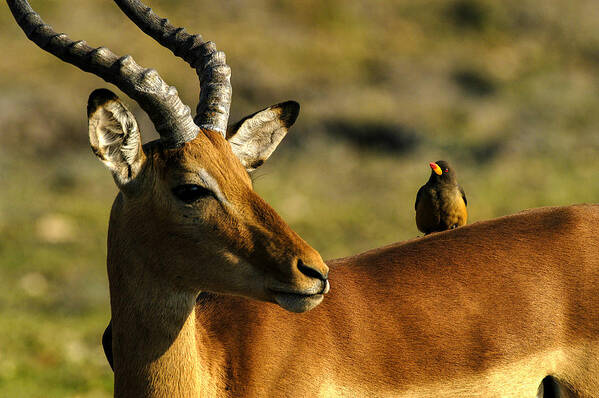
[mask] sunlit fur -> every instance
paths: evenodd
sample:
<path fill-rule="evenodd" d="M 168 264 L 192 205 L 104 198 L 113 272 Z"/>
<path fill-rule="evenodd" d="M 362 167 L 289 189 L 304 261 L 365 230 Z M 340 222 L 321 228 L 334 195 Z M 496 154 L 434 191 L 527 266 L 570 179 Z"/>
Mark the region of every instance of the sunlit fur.
<path fill-rule="evenodd" d="M 253 190 L 249 176 L 232 152 L 229 145 L 219 133 L 207 131 L 180 149 L 163 149 L 158 141 L 144 146 L 145 162 L 139 174 L 123 188 L 114 203 L 110 222 L 108 246 L 108 266 L 113 314 L 116 391 L 128 396 L 139 387 L 130 387 L 136 378 L 130 374 L 139 374 L 138 364 L 148 362 L 148 356 L 158 358 L 176 350 L 177 344 L 164 351 L 174 336 L 185 336 L 181 328 L 189 323 L 195 298 L 200 291 L 233 294 L 271 302 L 275 301 L 273 290 L 279 291 L 315 294 L 322 290 L 322 283 L 301 273 L 296 266 L 298 258 L 325 274 L 329 271 L 317 252 L 292 231 L 282 219 Z M 214 179 L 226 201 L 208 198 L 189 205 L 179 200 L 170 192 L 176 185 L 201 183 L 200 169 Z M 311 301 L 303 299 L 291 309 L 304 312 L 318 304 L 323 296 L 319 295 Z M 186 348 L 184 356 L 179 350 L 174 357 L 181 367 L 187 355 L 193 364 L 196 358 Z M 153 337 L 163 342 L 148 349 L 148 339 Z M 140 331 L 143 336 L 136 336 L 132 329 Z M 188 375 L 196 367 L 190 364 Z"/>
<path fill-rule="evenodd" d="M 229 295 L 202 293 L 198 301 L 177 284 L 169 260 L 154 279 L 136 267 L 136 257 L 156 244 L 165 249 L 163 260 L 174 254 L 162 243 L 154 241 L 110 251 L 109 262 L 114 329 L 116 396 L 161 396 L 268 397 L 272 396 L 423 397 L 534 397 L 543 377 L 550 374 L 583 397 L 594 397 L 599 388 L 599 205 L 560 208 L 545 208 L 480 223 L 329 262 L 332 289 L 321 305 L 304 314 L 292 314 L 272 304 Z M 194 261 L 194 252 L 185 252 L 187 272 L 193 276 L 195 263 L 219 274 L 219 267 Z M 117 237 L 112 223 L 109 244 L 114 244 Z M 128 228 L 123 234 L 141 234 L 141 229 Z"/>
<path fill-rule="evenodd" d="M 206 130 L 182 147 L 165 150 L 159 142 L 149 143 L 134 157 L 104 156 L 112 170 L 125 170 L 129 161 L 142 164 L 137 172 L 120 173 L 115 180 L 121 191 L 112 208 L 108 241 L 108 268 L 111 298 L 115 388 L 116 397 L 287 397 L 337 396 L 356 397 L 518 397 L 535 396 L 544 377 L 550 375 L 573 396 L 593 397 L 599 386 L 599 205 L 540 209 L 475 224 L 378 249 L 352 257 L 329 261 L 331 290 L 323 299 L 323 281 L 300 272 L 297 259 L 326 276 L 328 269 L 316 251 L 303 241 L 253 190 L 249 176 L 221 134 Z M 176 197 L 171 189 L 184 184 L 206 184 L 216 193 L 188 205 Z M 309 296 L 283 296 L 276 292 L 301 293 Z M 92 131 L 111 133 L 101 127 Z M 123 131 L 122 143 L 129 139 Z"/>
<path fill-rule="evenodd" d="M 90 141 L 97 156 L 110 168 L 120 191 L 112 208 L 108 241 L 108 264 L 113 322 L 115 397 L 312 397 L 317 396 L 388 397 L 519 397 L 534 396 L 543 378 L 548 374 L 580 398 L 597 396 L 599 377 L 599 206 L 546 208 L 476 224 L 330 262 L 332 293 L 312 300 L 277 299 L 274 291 L 318 295 L 328 269 L 316 251 L 299 238 L 252 189 L 249 177 L 221 134 L 202 130 L 195 140 L 175 149 L 165 149 L 157 142 L 139 152 L 139 137 L 126 112 L 106 110 L 122 117 L 99 117 L 96 107 L 115 99 L 100 95 L 104 100 L 91 107 Z M 8 1 L 17 20 L 34 42 L 62 58 L 117 84 L 143 106 L 170 146 L 181 144 L 197 132 L 175 90 L 167 86 L 155 71 L 139 68 L 130 57 L 119 58 L 105 48 L 91 49 L 83 41 L 71 42 L 66 35 L 56 35 L 24 2 Z M 203 98 L 218 98 L 208 105 L 212 115 L 225 115 L 229 105 L 228 74 L 223 53 L 198 51 L 202 73 Z M 189 205 L 177 200 L 170 190 L 178 184 L 194 184 L 201 169 L 221 193 Z M 299 258 L 322 278 L 309 277 L 296 266 Z M 164 40 L 178 45 L 182 30 Z M 250 168 L 258 167 L 265 158 L 246 160 Z M 94 122 L 109 124 L 119 132 L 95 126 Z M 270 154 L 273 145 L 258 154 Z M 157 17 L 146 9 L 145 16 Z M 224 95 L 209 95 L 220 90 Z"/>

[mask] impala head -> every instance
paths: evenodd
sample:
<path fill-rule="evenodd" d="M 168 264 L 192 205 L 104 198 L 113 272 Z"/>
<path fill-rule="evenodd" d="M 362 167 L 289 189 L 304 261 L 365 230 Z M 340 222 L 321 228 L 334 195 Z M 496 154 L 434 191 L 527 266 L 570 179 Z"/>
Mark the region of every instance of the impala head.
<path fill-rule="evenodd" d="M 165 286 L 196 293 L 201 290 L 238 295 L 277 303 L 289 311 L 304 312 L 318 305 L 329 288 L 327 279 L 328 269 L 318 253 L 289 228 L 276 212 L 255 193 L 248 173 L 261 165 L 272 153 L 299 115 L 299 104 L 291 101 L 272 106 L 227 127 L 231 95 L 230 72 L 223 53 L 197 35 L 192 36 L 162 20 L 137 0 L 115 0 L 119 6 L 140 28 L 194 67 L 200 78 L 200 98 L 195 118 L 191 118 L 189 108 L 181 103 L 175 88 L 168 86 L 154 70 L 141 68 L 130 56 L 118 57 L 106 48 L 91 48 L 81 41 L 73 42 L 64 34 L 57 35 L 30 7 L 25 0 L 8 0 L 9 5 L 16 19 L 31 40 L 47 51 L 114 84 L 136 101 L 148 114 L 162 138 L 143 146 L 135 118 L 113 92 L 103 89 L 92 92 L 88 103 L 89 133 L 91 146 L 97 157 L 109 168 L 120 191 L 112 209 L 109 238 L 109 274 L 122 275 L 132 270 L 122 269 L 130 264 L 143 264 L 137 271 L 157 280 Z"/>

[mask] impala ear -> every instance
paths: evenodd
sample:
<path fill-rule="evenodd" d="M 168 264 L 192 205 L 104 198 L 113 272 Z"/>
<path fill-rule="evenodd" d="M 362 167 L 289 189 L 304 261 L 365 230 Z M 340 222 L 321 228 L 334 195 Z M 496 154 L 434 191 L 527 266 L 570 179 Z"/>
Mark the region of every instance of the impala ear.
<path fill-rule="evenodd" d="M 264 163 L 270 156 L 287 133 L 289 128 L 296 121 L 300 107 L 298 103 L 294 101 L 287 101 L 267 108 L 245 118 L 227 128 L 227 133 L 226 137 L 229 142 L 234 153 L 248 171 L 252 171 Z"/>
<path fill-rule="evenodd" d="M 89 98 L 87 108 L 90 144 L 94 153 L 111 171 L 117 184 L 120 188 L 135 178 L 139 172 L 145 160 L 141 145 L 141 139 L 137 123 L 135 118 L 114 93 L 106 89 L 99 89 L 92 92 Z"/>

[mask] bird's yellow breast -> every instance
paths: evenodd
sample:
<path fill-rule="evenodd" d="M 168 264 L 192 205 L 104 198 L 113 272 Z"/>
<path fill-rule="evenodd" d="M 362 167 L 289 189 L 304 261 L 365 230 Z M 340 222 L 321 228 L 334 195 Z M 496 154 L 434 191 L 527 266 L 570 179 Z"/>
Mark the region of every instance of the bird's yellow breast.
<path fill-rule="evenodd" d="M 441 217 L 449 227 L 456 224 L 460 226 L 467 224 L 467 211 L 466 206 L 460 192 L 456 189 L 446 194 L 442 195 L 440 210 L 441 210 Z"/>
<path fill-rule="evenodd" d="M 458 188 L 452 189 L 440 189 L 428 187 L 421 196 L 416 209 L 416 223 L 419 230 L 426 233 L 448 229 L 455 225 L 460 226 L 467 224 L 467 214 L 466 205 Z"/>

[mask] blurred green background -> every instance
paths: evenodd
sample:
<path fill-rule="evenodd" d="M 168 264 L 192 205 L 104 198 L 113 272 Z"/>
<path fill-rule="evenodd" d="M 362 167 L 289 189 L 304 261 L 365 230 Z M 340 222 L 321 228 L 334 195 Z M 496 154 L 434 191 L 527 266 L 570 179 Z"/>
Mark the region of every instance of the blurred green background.
<path fill-rule="evenodd" d="M 155 0 L 149 4 L 173 22 L 216 42 L 227 54 L 233 73 L 232 121 L 281 100 L 296 99 L 303 105 L 299 120 L 268 163 L 256 172 L 255 189 L 325 258 L 339 257 L 416 236 L 413 207 L 416 191 L 429 177 L 428 162 L 443 159 L 451 161 L 468 196 L 471 223 L 533 207 L 599 201 L 599 10 L 596 0 L 405 0 L 383 1 L 349 0 L 267 0 L 179 1 Z M 108 171 L 92 156 L 87 139 L 86 98 L 95 87 L 113 87 L 41 51 L 24 37 L 4 3 L 0 11 L 0 292 L 0 397 L 108 397 L 112 391 L 112 375 L 100 347 L 100 336 L 110 316 L 105 265 L 105 243 L 110 205 L 116 190 Z M 199 87 L 194 71 L 144 35 L 109 1 L 33 0 L 33 5 L 49 24 L 77 39 L 85 38 L 91 45 L 105 45 L 120 54 L 130 53 L 142 65 L 157 68 L 166 81 L 178 87 L 183 101 L 195 107 Z M 145 141 L 156 137 L 146 117 L 132 101 L 126 99 L 141 122 Z"/>

